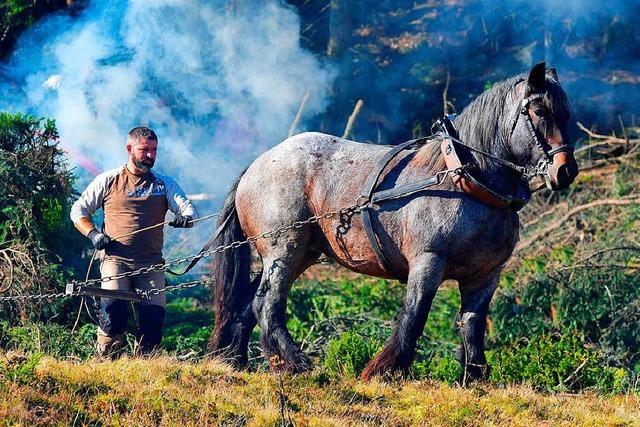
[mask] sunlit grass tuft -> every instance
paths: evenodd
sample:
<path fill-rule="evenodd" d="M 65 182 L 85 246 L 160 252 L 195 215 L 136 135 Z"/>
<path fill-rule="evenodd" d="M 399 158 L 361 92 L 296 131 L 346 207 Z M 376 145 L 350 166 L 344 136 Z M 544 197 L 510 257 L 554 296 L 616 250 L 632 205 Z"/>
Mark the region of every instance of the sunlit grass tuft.
<path fill-rule="evenodd" d="M 320 426 L 349 425 L 491 425 L 638 425 L 640 406 L 636 395 L 603 396 L 591 393 L 573 395 L 559 394 L 540 394 L 524 386 L 503 388 L 484 385 L 463 389 L 432 381 L 379 381 L 363 382 L 357 379 L 328 376 L 320 371 L 298 376 L 278 375 L 261 372 L 239 372 L 216 360 L 208 360 L 197 363 L 184 362 L 166 357 L 143 359 L 123 358 L 115 362 L 93 359 L 79 363 L 60 361 L 50 357 L 31 357 L 0 354 L 0 418 L 8 424 L 41 425 L 101 424 L 106 425 L 247 425 L 252 426 L 281 425 L 283 420 L 290 420 L 297 425 Z M 283 384 L 284 396 L 280 391 L 279 382 Z M 19 377 L 10 373 L 20 371 Z M 31 369 L 21 368 L 33 364 Z"/>

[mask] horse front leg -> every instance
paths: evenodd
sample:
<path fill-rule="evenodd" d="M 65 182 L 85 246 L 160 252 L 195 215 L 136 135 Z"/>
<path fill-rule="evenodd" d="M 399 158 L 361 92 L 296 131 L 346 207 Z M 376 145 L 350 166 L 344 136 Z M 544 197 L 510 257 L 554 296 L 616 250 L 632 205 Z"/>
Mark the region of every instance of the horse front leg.
<path fill-rule="evenodd" d="M 294 281 L 309 264 L 317 257 L 316 253 L 305 254 L 301 257 L 290 253 L 276 258 L 265 258 L 262 279 L 253 303 L 253 310 L 258 319 L 261 330 L 261 348 L 264 355 L 269 361 L 272 371 L 284 371 L 296 373 L 310 370 L 312 366 L 310 361 L 291 336 L 286 326 L 286 307 L 288 294 Z"/>
<path fill-rule="evenodd" d="M 486 327 L 486 321 L 489 304 L 498 285 L 499 272 L 496 272 L 488 279 L 476 285 L 460 286 L 461 304 L 461 309 L 456 318 L 456 325 L 459 329 L 463 344 L 458 348 L 458 359 L 462 366 L 463 372 L 461 376 L 460 383 L 463 387 L 473 380 L 483 380 L 489 377 L 490 370 L 485 357 L 484 346 Z"/>
<path fill-rule="evenodd" d="M 391 338 L 383 349 L 367 366 L 361 374 L 362 380 L 368 380 L 372 377 L 398 371 L 406 373 L 413 361 L 417 341 L 423 331 L 433 299 L 442 280 L 445 263 L 444 258 L 434 253 L 426 253 L 413 260 L 410 264 L 405 304 Z"/>

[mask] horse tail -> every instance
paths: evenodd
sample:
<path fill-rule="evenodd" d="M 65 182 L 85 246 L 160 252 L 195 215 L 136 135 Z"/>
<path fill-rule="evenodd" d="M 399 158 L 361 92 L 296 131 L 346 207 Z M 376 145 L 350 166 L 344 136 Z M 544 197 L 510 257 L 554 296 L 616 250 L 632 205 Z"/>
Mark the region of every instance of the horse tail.
<path fill-rule="evenodd" d="M 212 276 L 214 280 L 214 306 L 215 324 L 209 347 L 217 355 L 237 366 L 245 366 L 248 360 L 248 344 L 251 333 L 257 322 L 252 310 L 252 304 L 262 273 L 252 280 L 250 276 L 251 258 L 250 245 L 246 243 L 238 247 L 221 252 L 216 252 L 213 256 Z M 225 246 L 234 242 L 243 241 L 246 237 L 241 227 L 235 203 L 238 184 L 246 170 L 235 181 L 226 197 L 217 225 L 217 231 L 218 235 L 214 241 L 214 247 Z"/>

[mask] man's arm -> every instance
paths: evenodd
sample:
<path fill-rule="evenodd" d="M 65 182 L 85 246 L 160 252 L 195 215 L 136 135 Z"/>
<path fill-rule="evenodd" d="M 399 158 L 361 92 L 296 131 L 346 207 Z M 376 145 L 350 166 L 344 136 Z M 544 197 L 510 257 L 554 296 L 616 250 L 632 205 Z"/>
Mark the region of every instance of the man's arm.
<path fill-rule="evenodd" d="M 176 217 L 168 224 L 175 227 L 190 227 L 193 225 L 192 220 L 199 218 L 199 215 L 193 203 L 189 200 L 184 192 L 176 182 L 169 178 L 165 180 L 166 188 L 166 195 L 169 209 Z"/>
<path fill-rule="evenodd" d="M 71 208 L 70 217 L 77 230 L 85 236 L 89 238 L 96 249 L 103 249 L 110 241 L 109 237 L 104 234 L 97 231 L 95 226 L 92 221 L 91 217 L 103 204 L 105 195 L 109 184 L 114 175 L 115 170 L 98 175 L 88 186 Z"/>
<path fill-rule="evenodd" d="M 87 217 L 80 217 L 74 224 L 75 228 L 82 234 L 87 237 L 90 232 L 96 228 L 91 219 Z"/>

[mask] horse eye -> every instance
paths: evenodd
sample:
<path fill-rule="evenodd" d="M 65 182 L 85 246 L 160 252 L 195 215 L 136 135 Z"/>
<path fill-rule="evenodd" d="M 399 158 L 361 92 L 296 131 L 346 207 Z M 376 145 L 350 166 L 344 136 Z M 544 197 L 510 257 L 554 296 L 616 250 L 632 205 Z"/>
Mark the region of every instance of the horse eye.
<path fill-rule="evenodd" d="M 539 117 L 544 117 L 546 114 L 546 110 L 541 108 L 539 108 L 534 110 L 535 115 Z"/>

